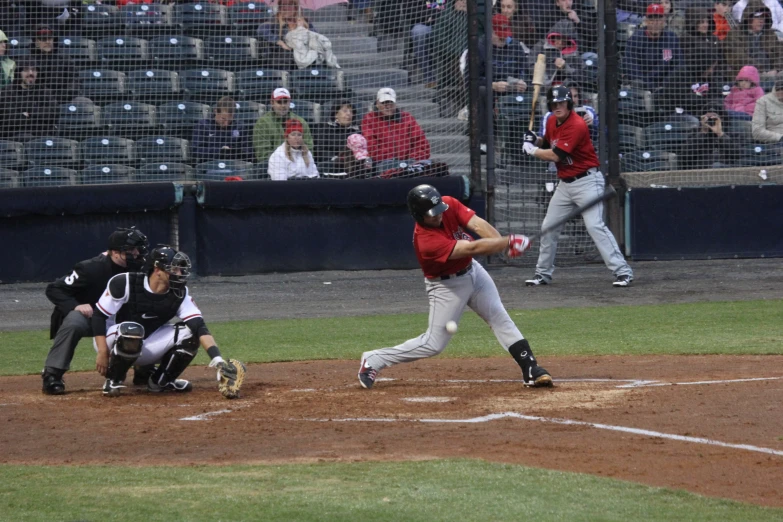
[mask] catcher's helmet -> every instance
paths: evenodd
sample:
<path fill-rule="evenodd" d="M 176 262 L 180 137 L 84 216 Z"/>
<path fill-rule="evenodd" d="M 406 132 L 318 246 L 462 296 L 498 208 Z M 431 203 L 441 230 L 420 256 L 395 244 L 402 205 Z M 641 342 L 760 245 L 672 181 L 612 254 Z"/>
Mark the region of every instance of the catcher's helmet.
<path fill-rule="evenodd" d="M 151 274 L 155 267 L 169 274 L 169 286 L 173 293 L 178 297 L 183 297 L 186 282 L 190 274 L 191 262 L 189 258 L 184 252 L 178 251 L 167 245 L 160 245 L 154 249 L 150 255 L 148 274 Z"/>
<path fill-rule="evenodd" d="M 571 93 L 570 88 L 564 85 L 559 85 L 550 88 L 547 94 L 548 110 L 553 111 L 553 103 L 558 102 L 567 101 L 569 110 L 573 110 L 573 99 Z"/>
<path fill-rule="evenodd" d="M 422 184 L 410 190 L 407 197 L 407 203 L 409 210 L 416 221 L 421 223 L 425 215 L 433 217 L 439 215 L 450 207 L 443 202 L 440 194 L 437 189 L 430 185 Z"/>
<path fill-rule="evenodd" d="M 129 228 L 118 228 L 109 236 L 108 249 L 121 252 L 126 254 L 126 261 L 128 269 L 132 271 L 140 270 L 145 263 L 148 253 L 148 239 L 142 232 L 133 227 Z M 134 248 L 139 254 L 133 254 Z"/>

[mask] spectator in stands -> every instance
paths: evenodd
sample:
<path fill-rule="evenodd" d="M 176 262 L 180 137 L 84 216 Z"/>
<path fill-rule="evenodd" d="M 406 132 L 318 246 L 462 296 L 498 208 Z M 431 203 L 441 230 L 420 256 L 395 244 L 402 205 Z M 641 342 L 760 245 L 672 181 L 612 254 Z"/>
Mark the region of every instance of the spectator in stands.
<path fill-rule="evenodd" d="M 432 29 L 438 16 L 442 13 L 446 5 L 443 0 L 434 2 L 425 0 L 419 0 L 415 2 L 407 2 L 411 9 L 406 15 L 419 21 L 413 24 L 410 31 L 412 45 L 418 69 L 426 88 L 432 88 L 436 87 L 436 82 L 431 45 L 432 41 L 431 37 Z"/>
<path fill-rule="evenodd" d="M 289 91 L 284 88 L 276 88 L 272 94 L 271 105 L 272 110 L 267 112 L 256 122 L 253 133 L 253 145 L 256 158 L 259 162 L 267 161 L 270 156 L 285 140 L 285 122 L 292 118 L 302 122 L 304 143 L 309 149 L 313 149 L 313 141 L 309 126 L 304 119 L 290 111 L 291 100 Z"/>
<path fill-rule="evenodd" d="M 709 169 L 729 166 L 738 155 L 736 141 L 729 136 L 723 128 L 723 118 L 719 106 L 708 105 L 707 109 L 703 111 L 699 118 L 700 125 L 689 138 L 687 142 L 688 146 L 684 148 L 680 156 L 680 165 L 685 169 Z"/>
<path fill-rule="evenodd" d="M 226 96 L 219 99 L 214 109 L 214 114 L 212 118 L 199 121 L 194 129 L 192 141 L 192 149 L 194 158 L 198 161 L 207 161 L 219 159 L 236 159 L 244 161 L 252 161 L 252 153 L 250 135 L 250 130 L 234 121 L 236 103 L 233 98 Z"/>
<path fill-rule="evenodd" d="M 763 5 L 769 10 L 771 18 L 771 26 L 773 30 L 783 32 L 783 8 L 779 0 L 763 0 Z M 752 4 L 757 3 L 751 0 L 738 0 L 731 10 L 733 18 L 738 22 L 742 22 L 743 18 L 749 13 L 755 13 L 759 7 Z"/>
<path fill-rule="evenodd" d="M 37 83 L 38 71 L 35 62 L 29 59 L 20 59 L 17 65 L 17 76 L 13 84 L 0 91 L 0 135 L 17 138 L 21 140 L 53 134 L 54 118 L 53 92 Z"/>
<path fill-rule="evenodd" d="M 528 55 L 531 49 L 539 39 L 533 19 L 529 12 L 524 6 L 519 3 L 522 0 L 501 0 L 500 3 L 499 13 L 507 17 L 510 21 L 512 36 L 523 48 Z"/>
<path fill-rule="evenodd" d="M 674 8 L 673 0 L 662 0 L 658 3 L 663 6 L 664 10 L 667 28 L 673 32 L 679 37 L 682 37 L 685 33 L 686 20 L 683 10 Z"/>
<path fill-rule="evenodd" d="M 573 23 L 568 20 L 562 19 L 553 26 L 548 33 L 546 39 L 538 42 L 529 56 L 529 74 L 531 78 L 538 54 L 545 54 L 547 66 L 545 80 L 545 88 L 549 88 L 553 84 L 560 84 L 578 78 L 583 68 L 582 62 L 578 52 L 578 47 Z"/>
<path fill-rule="evenodd" d="M 590 132 L 591 140 L 597 144 L 599 124 L 598 115 L 596 109 L 590 105 L 582 104 L 579 85 L 574 82 L 569 82 L 565 84 L 570 90 L 573 102 L 574 112 L 581 117 L 587 125 Z M 546 125 L 548 118 L 552 115 L 551 111 L 546 113 L 541 122 L 541 131 L 540 136 L 545 136 L 546 132 Z"/>
<path fill-rule="evenodd" d="M 433 28 L 431 50 L 437 57 L 435 63 L 437 88 L 440 94 L 442 116 L 454 116 L 466 103 L 466 95 L 459 63 L 461 55 L 467 47 L 467 5 L 466 0 L 449 0 L 446 9 L 438 18 Z"/>
<path fill-rule="evenodd" d="M 304 141 L 304 129 L 302 120 L 292 118 L 285 122 L 284 141 L 272 154 L 269 158 L 268 173 L 272 180 L 280 180 L 314 178 L 320 177 L 312 155 Z"/>
<path fill-rule="evenodd" d="M 659 4 L 651 4 L 647 7 L 644 28 L 639 27 L 629 39 L 626 45 L 623 62 L 626 82 L 636 87 L 655 92 L 661 91 L 683 62 L 682 53 L 678 38 L 674 33 L 666 29 L 665 12 L 663 6 Z"/>
<path fill-rule="evenodd" d="M 309 25 L 304 18 L 300 17 L 297 20 L 295 29 L 289 29 L 284 38 L 286 45 L 291 49 L 294 62 L 299 69 L 323 66 L 325 67 L 340 68 L 337 59 L 332 50 L 332 45 L 330 40 L 326 37 L 314 31 L 309 30 Z"/>
<path fill-rule="evenodd" d="M 644 22 L 645 10 L 647 4 L 647 0 L 617 0 L 616 17 L 617 23 L 625 23 L 635 25 L 639 25 Z"/>
<path fill-rule="evenodd" d="M 355 123 L 355 113 L 353 105 L 350 100 L 341 100 L 332 106 L 332 112 L 328 122 L 318 124 L 313 128 L 314 142 L 314 156 L 317 164 L 321 166 L 321 171 L 329 173 L 330 162 L 336 162 L 339 155 L 345 150 L 348 137 L 353 134 L 360 134 L 361 130 Z"/>
<path fill-rule="evenodd" d="M 768 78 L 773 79 L 779 71 L 783 71 L 783 48 L 771 26 L 770 10 L 758 0 L 751 0 L 739 28 L 730 32 L 726 42 L 726 60 L 733 71 L 738 71 L 746 65 L 752 65 L 756 67 L 760 74 L 761 79 Z"/>
<path fill-rule="evenodd" d="M 362 133 L 367 141 L 369 155 L 377 165 L 380 172 L 390 169 L 399 167 L 401 163 L 410 164 L 430 159 L 430 145 L 422 129 L 411 114 L 396 108 L 396 92 L 390 88 L 381 88 L 378 92 L 376 98 L 375 109 L 364 116 L 362 123 Z"/>
<path fill-rule="evenodd" d="M 779 74 L 774 84 L 773 91 L 757 100 L 752 120 L 752 134 L 755 141 L 762 143 L 770 143 L 781 142 L 783 139 L 783 74 Z"/>
<path fill-rule="evenodd" d="M 38 65 L 38 82 L 42 87 L 50 89 L 55 97 L 55 103 L 59 104 L 67 102 L 78 92 L 74 68 L 69 58 L 56 50 L 55 35 L 53 30 L 47 25 L 41 25 L 36 30 L 34 40 L 34 48 L 30 50 L 30 55 Z"/>
<path fill-rule="evenodd" d="M 736 29 L 738 25 L 731 12 L 731 8 L 729 0 L 714 0 L 713 5 L 713 19 L 715 26 L 715 35 L 721 42 L 725 40 L 731 30 Z"/>
<path fill-rule="evenodd" d="M 545 5 L 536 6 L 534 13 L 538 15 L 535 25 L 539 30 L 539 40 L 547 37 L 554 25 L 563 20 L 567 20 L 573 24 L 575 31 L 575 37 L 584 51 L 594 51 L 597 37 L 596 24 L 596 11 L 591 5 L 587 5 L 583 0 L 548 0 L 552 3 L 540 2 Z"/>
<path fill-rule="evenodd" d="M 302 27 L 310 31 L 317 32 L 312 23 L 301 15 L 299 0 L 280 0 L 278 4 L 278 10 L 273 21 L 259 25 L 257 32 L 258 37 L 268 44 L 266 59 L 271 67 L 278 69 L 289 70 L 296 68 L 291 47 L 285 42 L 285 38 L 289 31 Z"/>
<path fill-rule="evenodd" d="M 369 155 L 366 138 L 360 134 L 352 134 L 347 138 L 346 147 L 340 155 L 339 160 L 348 178 L 371 178 L 378 174 L 374 164 Z"/>
<path fill-rule="evenodd" d="M 735 83 L 731 90 L 724 100 L 724 106 L 727 111 L 729 116 L 738 117 L 741 119 L 749 119 L 753 116 L 757 100 L 765 94 L 763 90 L 759 85 L 760 78 L 758 70 L 753 66 L 744 66 L 736 76 Z"/>
<path fill-rule="evenodd" d="M 16 65 L 15 61 L 8 56 L 8 39 L 4 32 L 0 30 L 0 88 L 10 85 L 13 81 Z"/>

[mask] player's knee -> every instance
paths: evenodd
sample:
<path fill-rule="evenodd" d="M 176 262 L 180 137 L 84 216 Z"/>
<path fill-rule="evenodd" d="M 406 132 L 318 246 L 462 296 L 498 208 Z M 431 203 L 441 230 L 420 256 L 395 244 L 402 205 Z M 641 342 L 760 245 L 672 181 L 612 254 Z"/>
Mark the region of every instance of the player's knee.
<path fill-rule="evenodd" d="M 120 357 L 128 359 L 137 359 L 141 354 L 143 345 L 143 341 L 145 333 L 144 328 L 141 324 L 133 322 L 123 322 L 118 325 L 117 330 L 117 339 L 114 347 L 113 352 Z"/>
<path fill-rule="evenodd" d="M 200 343 L 199 339 L 191 333 L 187 326 L 182 325 L 182 329 L 179 330 L 175 343 L 175 348 L 194 356 L 197 354 Z"/>

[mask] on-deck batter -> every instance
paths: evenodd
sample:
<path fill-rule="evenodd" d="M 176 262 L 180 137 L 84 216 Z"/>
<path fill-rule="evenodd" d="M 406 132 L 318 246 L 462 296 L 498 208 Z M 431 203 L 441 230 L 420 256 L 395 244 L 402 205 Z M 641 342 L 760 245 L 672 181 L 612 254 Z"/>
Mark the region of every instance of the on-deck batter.
<path fill-rule="evenodd" d="M 541 387 L 552 385 L 552 378 L 546 370 L 538 365 L 528 342 L 522 335 L 504 308 L 493 280 L 481 265 L 473 260 L 473 256 L 505 252 L 510 258 L 521 256 L 530 246 L 530 240 L 524 235 L 501 236 L 495 228 L 457 200 L 448 196 L 442 197 L 436 189 L 429 185 L 419 185 L 410 191 L 407 198 L 408 207 L 416 222 L 413 238 L 414 249 L 425 276 L 425 285 L 429 301 L 429 327 L 425 333 L 396 346 L 363 353 L 358 377 L 361 385 L 368 389 L 372 387 L 379 371 L 392 365 L 435 356 L 444 350 L 452 336 L 445 327 L 449 321 L 459 321 L 467 305 L 487 322 L 501 345 L 511 354 L 522 370 L 524 383 L 529 386 Z M 466 229 L 482 238 L 474 241 L 466 231 Z"/>
<path fill-rule="evenodd" d="M 559 182 L 550 202 L 542 225 L 543 229 L 565 217 L 569 212 L 603 194 L 605 189 L 604 175 L 597 169 L 600 165 L 593 146 L 586 123 L 581 117 L 573 112 L 573 102 L 570 89 L 564 86 L 557 86 L 550 89 L 547 96 L 549 109 L 555 117 L 548 119 L 543 139 L 530 131 L 525 131 L 524 153 L 539 159 L 556 163 Z M 582 213 L 586 229 L 593 240 L 606 265 L 615 276 L 614 287 L 628 287 L 633 280 L 633 272 L 620 250 L 614 237 L 603 221 L 603 204 L 599 204 Z M 526 281 L 527 286 L 537 286 L 551 283 L 558 240 L 562 226 L 541 236 L 540 249 L 534 278 Z"/>

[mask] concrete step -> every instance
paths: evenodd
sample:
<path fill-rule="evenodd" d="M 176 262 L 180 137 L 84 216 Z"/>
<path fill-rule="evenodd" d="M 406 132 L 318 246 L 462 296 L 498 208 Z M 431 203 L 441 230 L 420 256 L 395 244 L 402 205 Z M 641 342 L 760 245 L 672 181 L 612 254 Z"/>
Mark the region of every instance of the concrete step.
<path fill-rule="evenodd" d="M 468 150 L 469 142 L 467 136 L 450 136 L 437 135 L 433 136 L 427 136 L 431 149 L 431 155 L 440 154 L 464 153 Z"/>
<path fill-rule="evenodd" d="M 467 122 L 457 120 L 456 118 L 431 118 L 433 119 L 425 118 L 417 120 L 427 136 L 441 135 L 460 136 L 466 136 L 467 127 Z"/>
<path fill-rule="evenodd" d="M 336 4 L 324 7 L 317 10 L 302 9 L 302 14 L 316 26 L 318 30 L 318 23 L 328 23 L 347 22 L 348 5 L 346 2 L 341 4 Z"/>
<path fill-rule="evenodd" d="M 394 88 L 397 95 L 398 103 L 407 102 L 435 102 L 436 93 L 434 89 L 427 89 L 422 86 L 410 86 L 406 87 Z M 372 88 L 365 88 L 359 87 L 353 89 L 354 97 L 358 102 L 369 104 L 374 103 L 378 89 Z"/>
<path fill-rule="evenodd" d="M 337 54 L 338 62 L 342 68 L 348 70 L 354 68 L 401 68 L 403 60 L 399 53 L 393 52 L 387 52 L 383 53 L 377 52 L 360 52 L 356 53 Z"/>
<path fill-rule="evenodd" d="M 346 37 L 339 37 L 331 38 L 332 50 L 336 55 L 339 63 L 341 55 L 353 53 L 377 53 L 377 39 L 374 37 L 360 36 L 350 36 Z"/>
<path fill-rule="evenodd" d="M 384 69 L 365 68 L 361 69 L 352 69 L 345 72 L 350 86 L 354 89 L 373 89 L 377 90 L 383 87 L 390 87 L 395 89 L 406 87 L 407 85 L 408 72 L 402 69 L 388 68 Z"/>
<path fill-rule="evenodd" d="M 373 28 L 372 24 L 369 24 L 361 22 L 323 22 L 317 24 L 313 22 L 319 33 L 327 36 L 330 40 L 337 37 L 346 36 L 368 36 Z"/>

